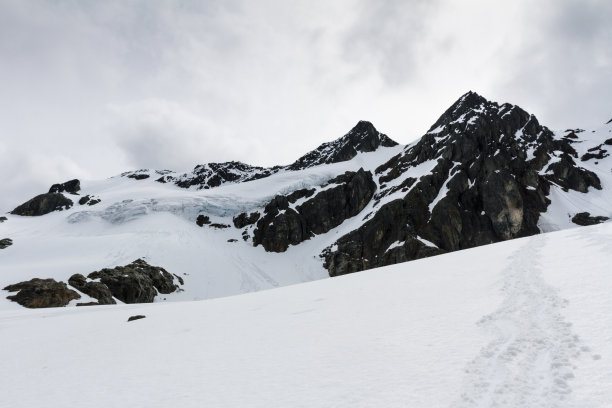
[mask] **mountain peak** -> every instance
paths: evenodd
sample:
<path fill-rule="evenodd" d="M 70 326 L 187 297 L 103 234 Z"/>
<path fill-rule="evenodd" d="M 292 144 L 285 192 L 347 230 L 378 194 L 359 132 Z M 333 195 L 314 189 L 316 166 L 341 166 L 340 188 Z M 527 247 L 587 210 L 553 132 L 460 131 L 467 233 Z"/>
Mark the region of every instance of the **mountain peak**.
<path fill-rule="evenodd" d="M 359 153 L 371 152 L 376 150 L 380 147 L 392 147 L 397 145 L 398 143 L 376 129 L 372 123 L 368 121 L 361 120 L 345 135 L 331 142 L 322 144 L 314 150 L 301 157 L 295 162 L 287 167 L 290 170 L 297 170 L 311 167 L 322 164 L 326 164 L 340 162 L 350 160 Z"/>
<path fill-rule="evenodd" d="M 431 127 L 428 131 L 431 131 L 439 127 L 459 119 L 471 110 L 480 109 L 492 103 L 477 93 L 472 91 L 469 91 L 464 94 L 447 109 Z"/>

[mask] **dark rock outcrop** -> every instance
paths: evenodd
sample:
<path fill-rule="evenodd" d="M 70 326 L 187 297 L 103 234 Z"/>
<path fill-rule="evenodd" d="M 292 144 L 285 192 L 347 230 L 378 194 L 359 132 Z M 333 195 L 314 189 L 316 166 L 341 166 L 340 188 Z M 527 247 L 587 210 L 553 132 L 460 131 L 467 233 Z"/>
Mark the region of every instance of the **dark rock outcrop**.
<path fill-rule="evenodd" d="M 72 194 L 76 194 L 80 189 L 80 182 L 77 178 L 64 183 L 58 184 L 54 184 L 49 188 L 49 193 L 61 193 L 66 192 Z"/>
<path fill-rule="evenodd" d="M 604 146 L 605 142 L 601 144 L 592 148 L 588 149 L 587 153 L 586 153 L 581 157 L 581 161 L 587 161 L 592 159 L 596 159 L 599 160 L 609 156 L 610 155 Z"/>
<path fill-rule="evenodd" d="M 591 216 L 589 212 L 582 212 L 578 213 L 572 217 L 572 223 L 582 226 L 586 226 L 599 224 L 609 220 L 609 217 L 601 216 Z"/>
<path fill-rule="evenodd" d="M 53 279 L 41 279 L 35 278 L 28 281 L 22 282 L 5 287 L 4 290 L 11 292 L 18 292 L 17 294 L 9 296 L 7 298 L 20 304 L 28 308 L 38 308 L 59 307 L 66 306 L 72 300 L 81 298 L 79 294 L 73 290 L 67 288 L 66 284 L 62 282 L 58 282 Z"/>
<path fill-rule="evenodd" d="M 161 267 L 153 266 L 149 265 L 146 261 L 139 259 L 126 266 L 119 266 L 111 269 L 107 268 L 91 273 L 87 276 L 90 279 L 97 279 L 110 290 L 112 296 L 120 300 L 125 303 L 152 303 L 158 292 L 164 294 L 168 294 L 179 290 L 179 286 L 174 283 L 174 276 Z M 77 284 L 82 285 L 82 280 Z"/>
<path fill-rule="evenodd" d="M 192 172 L 175 174 L 166 174 L 155 181 L 163 183 L 172 182 L 178 186 L 184 188 L 196 187 L 198 189 L 207 189 L 217 187 L 224 184 L 250 181 L 266 177 L 277 172 L 281 167 L 265 168 L 249 165 L 241 162 L 233 161 L 232 162 L 216 163 L 210 163 L 196 166 Z"/>
<path fill-rule="evenodd" d="M 209 217 L 201 214 L 197 216 L 196 223 L 196 224 L 201 227 L 206 224 L 210 224 L 211 222 Z"/>
<path fill-rule="evenodd" d="M 257 222 L 261 216 L 261 214 L 257 212 L 254 212 L 247 216 L 247 213 L 242 213 L 232 219 L 235 227 L 240 229 L 253 224 Z"/>
<path fill-rule="evenodd" d="M 60 193 L 45 193 L 47 194 L 42 194 L 35 197 L 15 208 L 11 213 L 16 215 L 25 216 L 39 216 L 47 214 L 54 211 L 60 211 L 64 209 L 69 209 L 73 204 L 72 200 L 69 199 Z"/>
<path fill-rule="evenodd" d="M 97 305 L 116 304 L 116 303 L 109 288 L 104 284 L 100 282 L 88 282 L 85 276 L 80 274 L 76 274 L 69 277 L 68 284 L 78 290 L 98 300 L 98 303 L 77 304 L 77 306 L 86 305 Z"/>
<path fill-rule="evenodd" d="M 13 243 L 12 239 L 8 238 L 3 238 L 5 239 L 0 239 L 0 249 L 4 249 L 13 244 Z"/>
<path fill-rule="evenodd" d="M 135 316 L 130 316 L 127 321 L 129 322 L 137 320 L 146 318 L 146 316 L 144 315 L 133 315 Z"/>
<path fill-rule="evenodd" d="M 472 91 L 463 96 L 444 113 L 421 139 L 376 169 L 380 188 L 375 197 L 374 208 L 360 228 L 343 236 L 321 254 L 331 277 L 398 262 L 539 233 L 537 221 L 550 202 L 547 196 L 553 183 L 562 188 L 585 192 L 590 188 L 601 189 L 601 184 L 596 174 L 577 165 L 575 161 L 578 155 L 572 144 L 580 142 L 577 135 L 581 130 L 570 130 L 565 137 L 558 137 L 518 106 L 493 103 Z M 430 169 L 413 176 L 410 170 L 418 166 Z"/>
<path fill-rule="evenodd" d="M 326 188 L 310 198 L 314 194 L 314 190 L 298 190 L 287 196 L 277 196 L 265 207 L 264 215 L 257 223 L 257 227 L 254 232 L 253 242 L 255 246 L 262 244 L 266 251 L 283 252 L 291 245 L 296 245 L 309 238 L 314 234 L 322 234 L 341 224 L 345 220 L 358 214 L 365 207 L 372 197 L 376 189 L 371 173 L 361 169 L 356 172 L 348 172 L 329 181 Z M 309 198 L 294 208 L 290 205 L 295 203 L 302 198 Z"/>
<path fill-rule="evenodd" d="M 212 223 L 210 225 L 211 228 L 220 229 L 224 229 L 232 227 L 228 224 Z"/>
<path fill-rule="evenodd" d="M 2 222 L 7 221 L 7 217 L 3 216 L 1 217 L 0 218 L 0 223 L 4 223 Z"/>
<path fill-rule="evenodd" d="M 99 199 L 89 195 L 86 195 L 80 198 L 78 203 L 81 205 L 85 205 L 86 204 L 90 206 L 97 204 L 102 201 Z"/>
<path fill-rule="evenodd" d="M 394 141 L 387 136 L 377 131 L 371 122 L 364 121 L 360 121 L 344 136 L 334 141 L 320 145 L 319 147 L 303 156 L 287 167 L 288 170 L 300 170 L 322 164 L 334 163 L 351 160 L 360 152 L 371 152 L 377 150 L 380 146 L 387 147 L 397 146 L 397 142 Z"/>
<path fill-rule="evenodd" d="M 137 180 L 142 180 L 147 179 L 151 176 L 148 174 L 140 173 L 136 173 L 134 174 L 130 174 L 125 177 L 131 178 Z"/>

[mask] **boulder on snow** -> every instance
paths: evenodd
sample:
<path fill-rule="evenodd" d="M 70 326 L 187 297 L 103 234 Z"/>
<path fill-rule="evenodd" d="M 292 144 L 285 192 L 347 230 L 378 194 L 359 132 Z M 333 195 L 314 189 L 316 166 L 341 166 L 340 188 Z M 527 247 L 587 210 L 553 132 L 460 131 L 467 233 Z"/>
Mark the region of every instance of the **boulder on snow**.
<path fill-rule="evenodd" d="M 65 192 L 75 194 L 80 190 L 80 182 L 77 178 L 64 183 L 58 184 L 53 184 L 50 188 L 48 193 L 60 193 Z"/>
<path fill-rule="evenodd" d="M 246 214 L 248 213 L 242 213 L 232 219 L 235 227 L 240 229 L 253 224 L 258 221 L 261 216 L 261 214 L 257 212 L 253 212 L 249 215 Z"/>
<path fill-rule="evenodd" d="M 113 296 L 125 303 L 152 303 L 157 293 L 168 294 L 180 290 L 178 285 L 174 283 L 174 278 L 176 277 L 180 285 L 184 284 L 181 279 L 167 272 L 164 268 L 149 265 L 146 261 L 139 259 L 126 266 L 118 266 L 114 268 L 107 268 L 90 273 L 87 277 L 91 280 L 98 279 L 101 284 L 105 285 Z M 76 284 L 83 285 L 82 279 L 74 275 Z"/>
<path fill-rule="evenodd" d="M 78 290 L 98 300 L 98 302 L 80 303 L 76 306 L 95 305 L 117 304 L 116 303 L 109 288 L 104 284 L 100 282 L 88 282 L 85 276 L 78 274 L 74 274 L 68 279 L 68 284 Z"/>
<path fill-rule="evenodd" d="M 127 321 L 129 322 L 132 321 L 146 318 L 146 316 L 144 315 L 133 315 L 135 316 L 130 316 Z"/>
<path fill-rule="evenodd" d="M 97 204 L 102 201 L 98 198 L 93 198 L 95 197 L 88 195 L 86 195 L 82 197 L 78 201 L 80 205 L 84 205 L 86 204 L 90 206 Z"/>
<path fill-rule="evenodd" d="M 576 214 L 572 219 L 572 223 L 582 226 L 586 226 L 599 224 L 609 220 L 609 217 L 601 216 L 591 216 L 589 212 L 582 212 Z"/>
<path fill-rule="evenodd" d="M 1 217 L 0 218 L 0 223 L 4 223 L 2 222 L 7 221 L 7 217 L 3 216 Z"/>
<path fill-rule="evenodd" d="M 60 193 L 44 193 L 46 194 L 41 194 L 35 197 L 15 208 L 11 213 L 16 215 L 25 216 L 40 216 L 56 211 L 60 211 L 64 209 L 68 209 L 73 205 L 73 201 L 69 199 Z"/>
<path fill-rule="evenodd" d="M 201 214 L 197 216 L 196 223 L 196 224 L 201 227 L 206 224 L 210 224 L 211 222 L 209 217 Z"/>
<path fill-rule="evenodd" d="M 0 240 L 0 249 L 4 249 L 13 244 L 13 241 L 9 238 L 5 238 Z"/>
<path fill-rule="evenodd" d="M 59 307 L 66 306 L 70 301 L 82 297 L 76 292 L 68 288 L 64 282 L 58 282 L 53 279 L 40 279 L 36 278 L 8 286 L 3 289 L 12 292 L 19 292 L 6 298 L 28 308 L 38 308 Z"/>

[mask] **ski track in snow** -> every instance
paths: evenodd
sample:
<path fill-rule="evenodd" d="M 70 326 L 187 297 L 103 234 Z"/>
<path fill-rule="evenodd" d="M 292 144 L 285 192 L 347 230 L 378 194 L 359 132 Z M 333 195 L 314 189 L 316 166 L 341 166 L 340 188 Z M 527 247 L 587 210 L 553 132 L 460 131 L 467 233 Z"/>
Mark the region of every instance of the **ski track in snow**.
<path fill-rule="evenodd" d="M 546 244 L 546 235 L 534 237 L 509 257 L 510 263 L 503 272 L 504 279 L 502 288 L 503 302 L 497 310 L 481 319 L 478 323 L 483 329 L 491 331 L 495 337 L 467 366 L 465 390 L 461 397 L 452 407 L 461 408 L 486 407 L 567 407 L 577 406 L 572 399 L 571 381 L 575 375 L 574 361 L 584 352 L 590 351 L 571 330 L 572 324 L 565 320 L 561 312 L 568 302 L 560 297 L 557 290 L 543 281 L 539 252 Z"/>

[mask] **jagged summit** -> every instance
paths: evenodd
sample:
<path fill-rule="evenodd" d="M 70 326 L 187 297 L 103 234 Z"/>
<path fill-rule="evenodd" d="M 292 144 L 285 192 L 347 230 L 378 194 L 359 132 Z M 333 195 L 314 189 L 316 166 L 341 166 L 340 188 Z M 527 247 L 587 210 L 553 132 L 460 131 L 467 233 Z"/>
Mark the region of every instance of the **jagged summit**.
<path fill-rule="evenodd" d="M 322 164 L 328 164 L 350 160 L 360 152 L 368 152 L 375 151 L 379 146 L 388 147 L 392 147 L 398 144 L 387 136 L 381 133 L 369 121 L 359 121 L 346 135 L 331 142 L 325 143 L 300 158 L 292 164 L 286 167 L 290 170 L 298 170 L 307 168 Z"/>
<path fill-rule="evenodd" d="M 537 118 L 515 105 L 491 102 L 473 92 L 468 92 L 450 107 L 421 139 L 377 169 L 376 174 L 380 188 L 375 194 L 372 214 L 360 228 L 342 237 L 322 255 L 332 276 L 428 256 L 437 251 L 451 251 L 539 233 L 538 221 L 551 203 L 550 195 L 553 188 L 582 193 L 602 188 L 598 175 L 577 163 L 576 136 L 558 136 L 538 122 Z M 606 152 L 599 152 L 594 158 L 606 158 Z"/>

